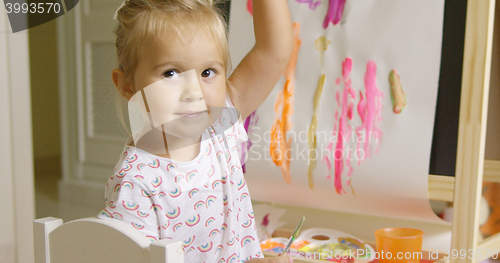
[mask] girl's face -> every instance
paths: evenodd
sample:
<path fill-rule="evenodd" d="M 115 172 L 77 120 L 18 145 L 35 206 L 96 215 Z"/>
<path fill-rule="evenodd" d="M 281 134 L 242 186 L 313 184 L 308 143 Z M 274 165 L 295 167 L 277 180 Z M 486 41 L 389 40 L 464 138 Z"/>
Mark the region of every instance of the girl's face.
<path fill-rule="evenodd" d="M 161 117 L 165 133 L 178 138 L 194 138 L 200 135 L 210 124 L 209 112 L 216 112 L 223 107 L 226 95 L 226 78 L 222 55 L 209 32 L 203 32 L 198 34 L 182 33 L 181 38 L 175 31 L 164 34 L 169 37 L 159 38 L 142 48 L 142 52 L 138 60 L 138 64 L 134 74 L 134 81 L 132 90 L 139 92 L 149 85 L 154 86 L 163 85 L 164 89 L 156 89 L 155 96 L 148 96 L 148 87 L 145 91 L 150 110 Z M 212 114 L 212 119 L 219 117 Z"/>

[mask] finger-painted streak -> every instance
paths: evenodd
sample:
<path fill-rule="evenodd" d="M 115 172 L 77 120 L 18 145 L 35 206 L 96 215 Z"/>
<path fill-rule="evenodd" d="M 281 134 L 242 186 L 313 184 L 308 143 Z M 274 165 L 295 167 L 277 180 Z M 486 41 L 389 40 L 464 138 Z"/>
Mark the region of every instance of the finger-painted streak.
<path fill-rule="evenodd" d="M 247 156 L 251 146 L 252 146 L 251 135 L 252 133 L 251 126 L 254 126 L 258 124 L 258 116 L 256 110 L 251 114 L 251 115 L 246 118 L 244 124 L 244 128 L 247 133 L 248 137 L 247 141 L 240 144 L 241 149 L 241 153 L 240 162 L 242 165 L 242 169 L 243 173 L 246 173 L 246 162 Z"/>
<path fill-rule="evenodd" d="M 383 134 L 381 129 L 379 126 L 382 119 L 382 107 L 383 93 L 378 88 L 376 82 L 376 74 L 377 68 L 374 61 L 370 60 L 367 64 L 364 80 L 365 88 L 365 96 L 363 99 L 363 93 L 360 91 L 360 100 L 357 106 L 358 113 L 362 121 L 362 125 L 355 129 L 358 137 L 357 152 L 358 165 L 362 163 L 366 158 L 370 158 L 371 154 L 371 148 L 372 140 L 375 140 L 374 144 L 376 145 L 375 153 L 378 153 L 381 138 Z M 362 145 L 364 149 L 360 149 Z M 358 155 L 362 152 L 362 156 Z"/>
<path fill-rule="evenodd" d="M 302 41 L 299 37 L 300 33 L 300 23 L 294 23 L 293 25 L 294 45 L 292 55 L 285 70 L 284 74 L 286 81 L 282 92 L 278 94 L 275 103 L 275 108 L 276 116 L 273 124 L 271 128 L 271 133 L 270 154 L 275 165 L 280 167 L 285 182 L 291 183 L 291 175 L 289 170 L 290 164 L 291 138 L 287 138 L 287 132 L 291 130 L 293 125 L 291 118 L 293 111 L 293 103 L 292 99 L 294 94 L 295 77 L 295 73 L 298 59 L 298 55 Z"/>
<path fill-rule="evenodd" d="M 249 13 L 249 14 L 253 16 L 253 1 L 251 0 L 247 0 L 247 10 Z"/>
<path fill-rule="evenodd" d="M 391 100 L 393 107 L 393 112 L 397 114 L 400 114 L 407 104 L 405 91 L 404 93 L 400 80 L 400 77 L 395 69 L 390 72 L 389 77 L 391 96 Z"/>
<path fill-rule="evenodd" d="M 348 99 L 355 99 L 355 93 L 351 86 L 350 74 L 352 69 L 352 61 L 350 58 L 346 58 L 342 64 L 343 79 L 344 85 L 344 89 L 342 93 L 340 104 L 341 112 L 337 127 L 337 140 L 334 153 L 335 175 L 334 185 L 338 194 L 345 194 L 342 183 L 342 176 L 344 168 L 344 163 L 349 169 L 347 172 L 349 179 L 353 170 L 350 164 L 350 157 L 346 155 L 346 151 L 344 143 L 348 142 L 350 138 L 352 130 L 351 126 L 348 123 L 348 119 L 353 119 L 349 116 L 349 112 L 352 112 L 352 105 Z"/>
<path fill-rule="evenodd" d="M 316 153 L 316 146 L 317 142 L 316 133 L 317 126 L 318 112 L 320 101 L 322 94 L 326 76 L 325 74 L 324 53 L 327 49 L 331 42 L 327 40 L 325 36 L 320 36 L 315 42 L 315 47 L 319 53 L 320 63 L 322 75 L 321 75 L 314 95 L 313 102 L 313 114 L 310 125 L 308 131 L 308 146 L 309 150 L 308 163 L 308 182 L 310 189 L 314 189 L 313 173 L 316 167 L 316 162 L 317 158 Z"/>
<path fill-rule="evenodd" d="M 346 2 L 348 0 L 329 0 L 329 5 L 327 13 L 325 19 L 323 23 L 323 28 L 326 29 L 331 22 L 335 25 L 337 25 L 342 19 Z"/>
<path fill-rule="evenodd" d="M 317 0 L 319 1 L 309 0 L 296 0 L 296 2 L 300 3 L 304 3 L 309 4 L 308 6 L 311 10 L 315 10 L 321 3 L 321 1 Z"/>
<path fill-rule="evenodd" d="M 313 115 L 308 131 L 308 145 L 309 149 L 308 168 L 308 181 L 310 189 L 314 189 L 313 172 L 316 167 L 316 158 L 317 160 L 316 151 L 316 146 L 317 142 L 316 140 L 317 118 L 317 113 L 319 106 L 320 99 L 322 94 L 325 80 L 326 77 L 325 74 L 322 74 L 318 82 L 313 101 Z"/>

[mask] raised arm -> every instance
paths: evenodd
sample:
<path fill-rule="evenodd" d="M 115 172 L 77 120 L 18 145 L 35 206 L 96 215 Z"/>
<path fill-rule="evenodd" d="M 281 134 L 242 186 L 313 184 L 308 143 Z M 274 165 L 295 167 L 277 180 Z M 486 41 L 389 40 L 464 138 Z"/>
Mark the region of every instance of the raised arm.
<path fill-rule="evenodd" d="M 287 0 L 253 0 L 253 15 L 256 44 L 237 67 L 229 79 L 234 85 L 236 93 L 231 93 L 230 96 L 235 106 L 240 112 L 243 119 L 249 116 L 266 98 L 272 90 L 283 73 L 289 60 L 293 47 L 292 25 L 288 8 Z"/>

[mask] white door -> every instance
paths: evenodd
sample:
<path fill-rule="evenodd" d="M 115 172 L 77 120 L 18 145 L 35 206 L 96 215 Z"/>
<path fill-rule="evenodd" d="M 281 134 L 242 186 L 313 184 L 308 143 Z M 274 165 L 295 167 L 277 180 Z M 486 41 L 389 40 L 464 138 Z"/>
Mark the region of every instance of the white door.
<path fill-rule="evenodd" d="M 120 6 L 121 1 L 83 0 L 72 10 L 64 16 L 58 19 L 60 65 L 61 83 L 60 89 L 62 114 L 61 119 L 63 142 L 63 180 L 59 188 L 61 201 L 71 204 L 61 211 L 61 217 L 71 219 L 86 216 L 96 216 L 99 211 L 104 208 L 104 189 L 107 179 L 111 174 L 125 141 L 128 136 L 117 115 L 115 97 L 116 92 L 111 79 L 111 70 L 116 67 L 115 40 L 113 31 L 117 23 L 113 18 L 114 11 Z"/>
<path fill-rule="evenodd" d="M 4 5 L 0 3 L 0 150 L 0 197 L 0 263 L 29 262 L 34 262 L 33 243 L 34 199 L 31 113 L 28 35 L 26 31 L 12 33 Z"/>

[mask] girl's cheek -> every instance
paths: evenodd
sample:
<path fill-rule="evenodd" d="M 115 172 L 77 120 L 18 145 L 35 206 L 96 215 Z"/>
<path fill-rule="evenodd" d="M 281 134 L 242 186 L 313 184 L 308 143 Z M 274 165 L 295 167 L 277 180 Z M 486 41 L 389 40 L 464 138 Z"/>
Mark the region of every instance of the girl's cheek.
<path fill-rule="evenodd" d="M 205 100 L 205 102 L 207 106 L 208 107 L 219 108 L 224 107 L 224 100 L 220 101 L 220 100 L 217 101 Z"/>
<path fill-rule="evenodd" d="M 213 107 L 223 107 L 224 105 L 226 93 L 225 85 L 222 88 L 218 87 L 217 88 L 213 87 L 211 88 L 209 87 L 202 89 L 204 98 L 207 105 Z"/>

